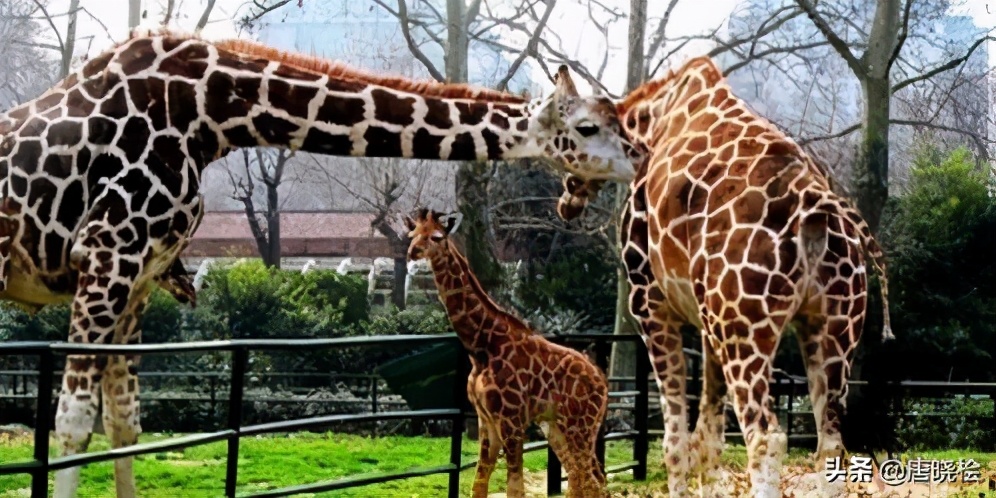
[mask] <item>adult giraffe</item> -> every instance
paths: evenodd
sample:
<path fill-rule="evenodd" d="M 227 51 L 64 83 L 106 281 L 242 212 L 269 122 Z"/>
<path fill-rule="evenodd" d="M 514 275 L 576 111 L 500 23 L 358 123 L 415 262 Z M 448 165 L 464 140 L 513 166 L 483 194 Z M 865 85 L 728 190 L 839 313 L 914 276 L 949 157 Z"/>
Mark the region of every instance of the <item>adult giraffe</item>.
<path fill-rule="evenodd" d="M 211 42 L 163 32 L 137 34 L 92 60 L 41 96 L 0 116 L 0 297 L 31 308 L 71 300 L 70 342 L 127 344 L 140 342 L 139 319 L 153 285 L 164 287 L 180 300 L 194 302 L 194 290 L 178 258 L 201 219 L 200 173 L 208 164 L 238 147 L 273 146 L 330 155 L 475 160 L 570 155 L 572 162 L 580 151 L 566 149 L 548 133 L 539 141 L 532 133 L 546 115 L 548 100 L 528 101 L 513 95 L 462 85 L 449 85 L 373 76 L 337 63 L 282 52 L 247 41 Z M 136 357 L 68 356 L 56 418 L 56 435 L 62 456 L 86 450 L 101 393 L 103 397 L 103 423 L 115 449 L 135 443 L 140 432 Z M 117 496 L 135 496 L 131 457 L 114 460 Z M 55 496 L 74 496 L 79 480 L 79 467 L 56 473 Z M 605 162 L 590 161 L 595 177 L 630 167 L 624 155 Z M 618 135 L 603 133 L 590 136 L 598 149 L 621 150 Z"/>
<path fill-rule="evenodd" d="M 779 475 L 787 441 L 771 408 L 768 384 L 780 337 L 789 324 L 795 328 L 805 361 L 819 440 L 817 456 L 840 455 L 844 450 L 839 431 L 851 361 L 863 328 L 867 297 L 866 255 L 880 275 L 884 312 L 884 338 L 891 338 L 883 254 L 855 207 L 832 192 L 829 176 L 801 148 L 768 121 L 754 114 L 733 93 L 710 58 L 693 58 L 657 81 L 648 82 L 614 105 L 603 98 L 580 98 L 565 67 L 561 68 L 554 97 L 564 116 L 549 133 L 559 133 L 578 126 L 578 107 L 596 110 L 583 116 L 588 133 L 620 129 L 624 141 L 634 146 L 635 168 L 627 176 L 610 179 L 631 181 L 629 204 L 621 220 L 622 255 L 632 287 L 629 308 L 640 324 L 660 385 L 666 433 L 664 444 L 671 496 L 687 495 L 689 472 L 700 474 L 704 496 L 725 496 L 719 462 L 723 439 L 723 399 L 729 389 L 747 447 L 752 491 L 756 497 L 781 497 Z M 680 329 L 687 324 L 702 332 L 704 382 L 700 412 L 694 435 L 689 440 L 685 390 L 686 373 Z M 557 211 L 564 218 L 578 216 L 605 179 L 567 175 Z M 837 497 L 843 490 L 843 481 L 832 484 L 820 479 L 824 493 Z"/>

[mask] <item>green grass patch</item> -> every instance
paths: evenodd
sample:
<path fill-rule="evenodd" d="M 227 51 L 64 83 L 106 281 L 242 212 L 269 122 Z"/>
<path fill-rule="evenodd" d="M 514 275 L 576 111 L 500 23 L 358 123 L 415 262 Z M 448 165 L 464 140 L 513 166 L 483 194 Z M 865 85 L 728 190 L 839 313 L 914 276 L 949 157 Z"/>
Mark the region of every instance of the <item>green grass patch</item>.
<path fill-rule="evenodd" d="M 301 433 L 244 438 L 241 442 L 238 487 L 240 493 L 254 492 L 311 483 L 332 481 L 362 474 L 391 473 L 420 468 L 447 465 L 450 452 L 450 439 L 423 437 L 369 437 L 329 432 L 325 433 Z M 135 469 L 140 494 L 144 497 L 223 497 L 227 446 L 224 441 L 178 451 L 146 455 L 136 458 Z M 312 495 L 323 497 L 437 497 L 446 495 L 448 475 L 440 474 Z M 636 491 L 661 489 L 667 487 L 659 439 L 650 443 L 647 482 L 634 482 L 629 472 L 610 477 L 610 489 Z M 82 470 L 79 497 L 114 497 L 113 463 L 106 462 L 87 466 Z M 32 439 L 24 437 L 0 439 L 0 463 L 31 460 Z M 909 453 L 906 458 L 945 459 L 973 458 L 984 466 L 996 459 L 996 454 L 956 450 Z M 28 476 L 0 476 L 0 498 L 26 497 L 30 482 Z M 607 444 L 606 462 L 609 466 L 633 460 L 632 444 L 627 441 L 612 441 Z M 723 454 L 724 465 L 733 470 L 742 469 L 746 466 L 746 452 L 742 446 L 730 446 Z M 543 472 L 547 465 L 547 450 L 526 453 L 525 466 L 529 472 Z M 490 484 L 490 492 L 499 492 L 505 489 L 506 470 L 504 460 L 500 459 Z M 791 450 L 785 465 L 813 465 L 809 454 L 803 450 Z M 463 439 L 462 462 L 469 462 L 477 458 L 477 441 Z M 461 496 L 469 496 L 475 470 L 471 468 L 461 473 Z M 96 434 L 89 450 L 98 451 L 108 449 L 108 440 Z M 139 438 L 142 443 L 168 440 L 173 436 L 149 433 Z"/>

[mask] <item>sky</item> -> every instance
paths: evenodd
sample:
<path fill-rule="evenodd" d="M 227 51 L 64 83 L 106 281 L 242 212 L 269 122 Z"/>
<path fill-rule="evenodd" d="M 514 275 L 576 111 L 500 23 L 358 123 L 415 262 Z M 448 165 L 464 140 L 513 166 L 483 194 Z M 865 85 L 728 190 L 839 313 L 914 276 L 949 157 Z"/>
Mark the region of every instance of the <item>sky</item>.
<path fill-rule="evenodd" d="M 78 36 L 93 36 L 92 40 L 82 40 L 80 48 L 87 47 L 91 57 L 127 37 L 127 0 L 79 0 L 86 11 L 78 17 Z M 563 39 L 569 53 L 585 60 L 585 54 L 602 54 L 601 37 L 584 9 L 570 9 L 571 2 L 560 2 L 550 19 L 550 28 Z M 672 16 L 669 37 L 701 33 L 721 25 L 741 0 L 710 0 L 708 9 L 700 8 L 705 2 L 680 1 Z M 208 39 L 232 38 L 238 35 L 233 19 L 244 11 L 247 0 L 217 0 L 210 19 L 202 35 Z M 971 15 L 979 27 L 996 28 L 996 0 L 966 0 L 956 13 Z M 205 0 L 177 0 L 177 19 L 174 28 L 191 32 L 202 12 Z M 602 81 L 608 88 L 618 93 L 623 89 L 625 76 L 624 57 L 610 58 Z M 625 50 L 627 27 L 624 20 L 614 24 L 609 34 L 614 48 Z M 165 0 L 141 0 L 149 15 L 146 22 L 154 23 L 161 18 Z M 50 0 L 50 14 L 63 13 L 68 9 L 69 0 Z M 649 0 L 649 16 L 659 15 L 665 4 L 665 0 Z M 708 45 L 699 44 L 687 47 L 682 56 L 694 55 L 709 49 Z M 619 6 L 627 12 L 629 0 L 602 0 L 607 4 Z M 533 76 L 548 92 L 552 87 L 541 72 Z M 989 51 L 990 65 L 996 66 L 996 46 L 992 45 Z M 580 92 L 591 91 L 585 82 L 577 81 Z M 57 27 L 64 32 L 65 20 L 57 17 Z M 370 0 L 353 0 L 370 2 L 373 8 L 379 8 Z M 295 8 L 290 4 L 283 8 Z"/>

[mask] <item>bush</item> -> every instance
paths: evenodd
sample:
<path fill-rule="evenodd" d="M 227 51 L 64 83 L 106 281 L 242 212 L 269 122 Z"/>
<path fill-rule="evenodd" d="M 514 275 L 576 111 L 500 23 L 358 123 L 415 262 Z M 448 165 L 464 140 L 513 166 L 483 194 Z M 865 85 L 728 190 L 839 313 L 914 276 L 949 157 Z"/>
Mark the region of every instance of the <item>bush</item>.
<path fill-rule="evenodd" d="M 990 422 L 993 411 L 993 404 L 992 400 L 961 397 L 951 399 L 937 400 L 911 400 L 904 403 L 905 409 L 909 416 L 903 417 L 898 424 L 898 435 L 902 446 L 915 451 L 933 449 L 967 449 L 981 451 L 991 451 L 995 434 Z"/>
<path fill-rule="evenodd" d="M 553 327 L 542 331 L 548 333 L 572 333 L 574 328 L 597 329 L 601 332 L 611 332 L 614 324 L 617 286 L 615 265 L 598 248 L 589 246 L 568 248 L 557 252 L 547 261 L 535 261 L 526 264 L 526 270 L 515 296 L 528 320 L 538 327 Z"/>
<path fill-rule="evenodd" d="M 946 155 L 935 149 L 928 148 L 919 155 L 912 170 L 908 191 L 892 201 L 892 217 L 886 224 L 890 264 L 889 268 L 892 324 L 899 341 L 896 347 L 903 378 L 996 381 L 996 374 L 992 367 L 996 357 L 996 306 L 996 269 L 991 255 L 996 253 L 996 199 L 990 193 L 992 185 L 986 168 L 979 168 L 966 150 L 960 149 Z"/>

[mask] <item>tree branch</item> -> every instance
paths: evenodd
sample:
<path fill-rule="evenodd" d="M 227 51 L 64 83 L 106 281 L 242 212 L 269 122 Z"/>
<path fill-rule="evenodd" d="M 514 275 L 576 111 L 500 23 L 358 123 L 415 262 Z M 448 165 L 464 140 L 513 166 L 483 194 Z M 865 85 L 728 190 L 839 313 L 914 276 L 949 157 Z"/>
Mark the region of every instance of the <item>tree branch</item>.
<path fill-rule="evenodd" d="M 441 82 L 445 82 L 446 78 L 433 64 L 418 46 L 411 34 L 410 25 L 412 22 L 408 14 L 406 0 L 397 0 L 398 10 L 394 11 L 381 0 L 375 0 L 373 1 L 390 13 L 398 18 L 399 24 L 409 49 L 413 55 L 427 70 L 432 78 Z"/>
<path fill-rule="evenodd" d="M 829 25 L 816 10 L 815 5 L 809 0 L 796 0 L 797 5 L 803 10 L 835 50 L 845 61 L 854 73 L 860 78 L 866 73 L 866 68 L 854 55 L 851 51 L 847 43 L 836 34 Z"/>
<path fill-rule="evenodd" d="M 546 8 L 537 26 L 530 37 L 525 48 L 519 54 L 510 66 L 504 78 L 500 80 L 496 88 L 500 91 L 505 91 L 509 82 L 515 74 L 527 55 L 532 55 L 536 53 L 539 39 L 552 13 L 557 0 L 550 0 L 546 2 Z"/>
<path fill-rule="evenodd" d="M 200 33 L 204 28 L 208 22 L 210 14 L 214 7 L 216 0 L 207 0 L 205 8 L 199 20 L 198 21 L 194 30 L 195 33 Z"/>
<path fill-rule="evenodd" d="M 888 62 L 887 73 L 891 68 L 892 66 L 898 58 L 902 48 L 904 45 L 909 32 L 909 20 L 912 7 L 914 0 L 907 0 L 903 15 L 900 31 L 896 44 Z"/>
<path fill-rule="evenodd" d="M 953 59 L 925 73 L 906 79 L 892 86 L 892 94 L 901 89 L 918 82 L 929 79 L 941 73 L 955 68 L 969 59 L 977 48 L 986 41 L 992 41 L 996 39 L 990 35 L 986 35 L 973 43 L 969 48 L 964 56 Z"/>
<path fill-rule="evenodd" d="M 664 43 L 666 39 L 666 29 L 673 11 L 679 0 L 670 0 L 668 5 L 653 34 L 650 44 L 646 53 L 646 58 L 648 61 L 653 59 L 657 52 Z M 649 80 L 651 73 L 645 72 L 644 77 L 644 81 Z M 649 68 L 649 64 L 645 64 L 645 70 Z"/>
<path fill-rule="evenodd" d="M 58 44 L 60 52 L 65 52 L 65 44 L 58 29 L 56 27 L 52 18 L 49 14 L 46 8 L 40 0 L 33 0 L 36 5 L 43 14 L 45 19 L 48 23 L 56 37 Z"/>
<path fill-rule="evenodd" d="M 862 123 L 857 123 L 845 128 L 841 131 L 833 134 L 822 136 L 803 138 L 798 139 L 797 142 L 800 146 L 807 145 L 812 143 L 840 138 L 850 134 L 858 130 L 862 127 Z"/>

